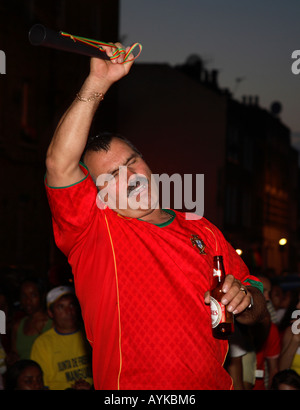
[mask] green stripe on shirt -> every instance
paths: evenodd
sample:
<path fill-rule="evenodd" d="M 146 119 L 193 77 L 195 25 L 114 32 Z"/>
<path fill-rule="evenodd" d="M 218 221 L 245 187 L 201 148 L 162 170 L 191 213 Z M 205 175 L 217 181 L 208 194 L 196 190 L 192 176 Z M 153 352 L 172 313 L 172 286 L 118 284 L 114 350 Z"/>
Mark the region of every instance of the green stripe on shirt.
<path fill-rule="evenodd" d="M 250 283 L 248 284 L 250 285 L 257 288 L 263 293 L 263 285 L 260 281 L 256 280 L 249 279 L 247 278 L 244 282 Z"/>

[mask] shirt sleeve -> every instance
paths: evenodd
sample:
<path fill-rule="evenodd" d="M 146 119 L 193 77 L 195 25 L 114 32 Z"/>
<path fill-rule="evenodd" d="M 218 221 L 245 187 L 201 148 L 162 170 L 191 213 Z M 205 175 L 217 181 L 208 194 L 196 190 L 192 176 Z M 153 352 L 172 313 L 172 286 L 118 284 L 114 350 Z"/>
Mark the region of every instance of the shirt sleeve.
<path fill-rule="evenodd" d="M 61 251 L 67 256 L 74 245 L 87 232 L 88 228 L 96 213 L 98 208 L 96 203 L 97 193 L 97 189 L 86 167 L 82 163 L 80 166 L 85 175 L 81 181 L 72 185 L 64 187 L 52 187 L 48 185 L 45 178 L 45 184 L 47 196 L 52 216 L 53 231 L 56 244 Z"/>

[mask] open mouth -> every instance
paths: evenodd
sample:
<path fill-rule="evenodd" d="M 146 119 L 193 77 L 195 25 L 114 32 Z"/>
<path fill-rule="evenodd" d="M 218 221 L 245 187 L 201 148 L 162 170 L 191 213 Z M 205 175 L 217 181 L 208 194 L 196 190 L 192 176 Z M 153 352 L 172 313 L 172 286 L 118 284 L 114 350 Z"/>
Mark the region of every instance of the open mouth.
<path fill-rule="evenodd" d="M 144 191 L 147 187 L 147 185 L 143 184 L 135 188 L 133 187 L 129 187 L 131 188 L 128 194 L 128 198 L 136 197 L 138 195 Z"/>
<path fill-rule="evenodd" d="M 128 198 L 136 197 L 138 195 L 148 188 L 148 182 L 146 178 L 141 178 L 143 179 L 138 179 L 140 180 L 130 182 L 128 187 L 127 190 L 127 194 Z"/>

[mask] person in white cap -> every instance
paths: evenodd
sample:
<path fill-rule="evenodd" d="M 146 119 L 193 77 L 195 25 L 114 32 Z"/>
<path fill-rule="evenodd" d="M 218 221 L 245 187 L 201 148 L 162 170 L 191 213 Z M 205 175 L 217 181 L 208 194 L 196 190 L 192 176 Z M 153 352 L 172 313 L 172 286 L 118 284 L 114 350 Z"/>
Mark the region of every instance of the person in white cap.
<path fill-rule="evenodd" d="M 50 390 L 81 389 L 91 389 L 93 382 L 91 364 L 91 352 L 85 337 L 80 327 L 79 320 L 79 306 L 73 288 L 66 286 L 60 286 L 53 289 L 48 293 L 46 297 L 48 313 L 53 320 L 53 328 L 38 337 L 34 343 L 31 353 L 31 359 L 39 363 L 43 371 L 45 384 Z"/>

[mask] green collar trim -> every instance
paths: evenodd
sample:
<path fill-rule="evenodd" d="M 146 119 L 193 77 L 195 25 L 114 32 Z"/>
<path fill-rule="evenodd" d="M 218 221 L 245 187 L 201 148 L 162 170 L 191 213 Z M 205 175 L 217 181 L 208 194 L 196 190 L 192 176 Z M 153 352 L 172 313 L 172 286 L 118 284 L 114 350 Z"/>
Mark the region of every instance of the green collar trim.
<path fill-rule="evenodd" d="M 173 210 L 167 209 L 161 209 L 165 212 L 171 215 L 172 217 L 171 219 L 165 222 L 158 224 L 152 224 L 160 228 L 166 227 L 167 226 L 171 224 L 174 220 L 176 216 L 175 212 Z M 146 221 L 141 220 L 143 219 L 137 218 L 138 220 L 144 222 L 148 222 Z"/>

